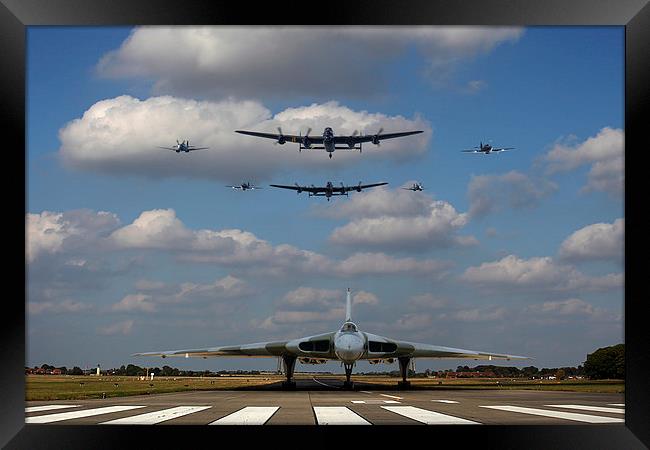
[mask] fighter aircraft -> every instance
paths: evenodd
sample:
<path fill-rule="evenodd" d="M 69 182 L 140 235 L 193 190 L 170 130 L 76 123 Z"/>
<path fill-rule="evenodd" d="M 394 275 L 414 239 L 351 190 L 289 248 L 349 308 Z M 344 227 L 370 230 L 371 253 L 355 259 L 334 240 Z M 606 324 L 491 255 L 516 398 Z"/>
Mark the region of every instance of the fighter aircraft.
<path fill-rule="evenodd" d="M 493 152 L 498 152 L 515 149 L 513 148 L 515 147 L 497 148 L 493 147 L 489 144 L 483 144 L 481 141 L 479 146 L 472 149 L 462 150 L 462 152 L 479 153 L 489 154 Z"/>
<path fill-rule="evenodd" d="M 372 364 L 398 362 L 402 379 L 397 386 L 408 387 L 407 375 L 410 362 L 415 358 L 464 358 L 477 360 L 510 359 L 530 359 L 529 357 L 445 347 L 434 345 L 409 342 L 360 331 L 357 325 L 352 320 L 352 304 L 350 288 L 347 293 L 345 321 L 339 330 L 331 332 L 289 340 L 262 342 L 244 345 L 210 347 L 195 349 L 135 353 L 131 356 L 190 357 L 274 357 L 282 359 L 286 380 L 282 387 L 291 388 L 295 387 L 293 376 L 296 360 L 304 364 L 321 364 L 330 360 L 341 361 L 345 369 L 346 381 L 343 385 L 347 388 L 351 388 L 352 384 L 350 380 L 352 371 L 357 361 L 365 360 Z"/>
<path fill-rule="evenodd" d="M 195 147 L 189 144 L 189 140 L 184 141 L 180 142 L 176 139 L 177 145 L 170 147 L 157 147 L 159 148 L 174 151 L 178 153 L 183 152 L 188 152 L 197 150 L 208 149 L 208 147 Z"/>
<path fill-rule="evenodd" d="M 380 186 L 388 184 L 387 182 L 366 185 L 362 185 L 360 181 L 357 186 L 344 186 L 342 182 L 340 187 L 334 186 L 332 182 L 328 181 L 325 187 L 317 187 L 313 185 L 309 186 L 299 186 L 297 183 L 293 186 L 272 184 L 269 186 L 287 189 L 296 190 L 299 195 L 302 191 L 306 191 L 309 193 L 309 197 L 314 196 L 325 196 L 329 202 L 330 197 L 342 195 L 348 196 L 348 192 L 353 191 L 361 192 L 364 189 Z"/>
<path fill-rule="evenodd" d="M 423 190 L 423 186 L 418 182 L 416 182 L 410 187 L 404 187 L 401 189 L 416 191 L 421 191 Z"/>
<path fill-rule="evenodd" d="M 230 188 L 244 191 L 247 190 L 264 189 L 253 185 L 249 182 L 245 182 L 240 185 L 229 185 L 225 187 L 230 187 Z"/>
<path fill-rule="evenodd" d="M 380 128 L 377 133 L 370 135 L 360 135 L 356 129 L 351 136 L 335 136 L 331 127 L 326 127 L 322 136 L 309 136 L 311 129 L 310 127 L 305 135 L 284 135 L 280 127 L 277 127 L 279 134 L 255 132 L 251 131 L 236 130 L 237 133 L 276 140 L 276 143 L 282 145 L 288 142 L 299 143 L 299 153 L 303 149 L 325 149 L 329 154 L 329 158 L 332 159 L 332 154 L 336 149 L 357 150 L 362 151 L 361 143 L 370 142 L 378 146 L 381 140 L 389 139 L 422 133 L 422 131 L 415 131 L 381 134 L 384 128 Z M 340 145 L 336 144 L 343 144 L 346 146 Z"/>

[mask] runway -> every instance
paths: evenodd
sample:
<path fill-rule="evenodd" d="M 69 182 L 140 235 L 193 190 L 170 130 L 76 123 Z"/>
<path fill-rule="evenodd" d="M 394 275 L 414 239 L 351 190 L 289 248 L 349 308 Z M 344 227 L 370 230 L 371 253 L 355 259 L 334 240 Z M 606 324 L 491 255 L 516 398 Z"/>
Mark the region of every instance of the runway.
<path fill-rule="evenodd" d="M 339 379 L 320 377 L 307 380 L 298 380 L 296 390 L 284 391 L 277 384 L 258 388 L 226 391 L 201 391 L 87 400 L 51 401 L 27 402 L 25 415 L 27 424 L 78 425 L 112 424 L 153 425 L 413 425 L 513 425 L 518 424 L 529 425 L 624 424 L 624 394 L 607 394 L 558 391 L 453 389 L 437 390 L 380 390 L 375 386 L 356 383 L 353 391 L 343 390 Z"/>

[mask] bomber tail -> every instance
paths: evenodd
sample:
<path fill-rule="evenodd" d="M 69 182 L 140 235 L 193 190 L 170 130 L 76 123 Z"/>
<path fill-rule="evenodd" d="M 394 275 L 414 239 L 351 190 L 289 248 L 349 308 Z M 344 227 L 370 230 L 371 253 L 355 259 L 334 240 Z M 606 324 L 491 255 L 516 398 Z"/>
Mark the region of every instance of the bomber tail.
<path fill-rule="evenodd" d="M 352 320 L 351 316 L 352 310 L 352 304 L 350 288 L 347 289 L 346 310 L 346 322 L 348 322 Z"/>

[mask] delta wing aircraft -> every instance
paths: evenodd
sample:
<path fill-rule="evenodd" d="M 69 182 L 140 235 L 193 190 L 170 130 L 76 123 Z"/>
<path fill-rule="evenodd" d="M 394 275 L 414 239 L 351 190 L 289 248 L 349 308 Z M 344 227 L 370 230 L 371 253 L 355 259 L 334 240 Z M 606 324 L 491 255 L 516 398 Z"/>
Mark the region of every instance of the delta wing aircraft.
<path fill-rule="evenodd" d="M 401 189 L 416 191 L 423 191 L 423 187 L 421 183 L 417 182 L 416 182 L 410 187 L 404 187 Z"/>
<path fill-rule="evenodd" d="M 294 190 L 299 194 L 304 191 L 309 192 L 309 197 L 314 196 L 325 196 L 329 202 L 331 196 L 336 196 L 343 195 L 347 196 L 350 191 L 360 192 L 364 189 L 389 184 L 386 182 L 364 185 L 362 185 L 360 181 L 359 184 L 355 186 L 344 186 L 342 182 L 340 187 L 334 186 L 332 182 L 329 180 L 325 186 L 319 187 L 313 185 L 309 186 L 300 186 L 296 183 L 294 186 L 284 185 L 278 185 L 272 184 L 269 186 L 280 188 Z"/>
<path fill-rule="evenodd" d="M 176 140 L 177 144 L 175 146 L 169 147 L 157 147 L 159 148 L 174 151 L 178 153 L 183 152 L 187 153 L 191 151 L 206 149 L 208 149 L 208 147 L 195 147 L 191 145 L 190 146 L 189 140 L 184 141 L 180 142 Z"/>
<path fill-rule="evenodd" d="M 233 189 L 240 190 L 244 191 L 247 190 L 263 189 L 263 188 L 255 186 L 249 182 L 245 182 L 240 185 L 231 185 L 225 186 Z"/>
<path fill-rule="evenodd" d="M 478 153 L 489 154 L 493 152 L 500 152 L 514 149 L 514 147 L 496 148 L 487 143 L 483 144 L 481 141 L 479 146 L 472 149 L 462 150 L 462 152 Z"/>
<path fill-rule="evenodd" d="M 345 387 L 350 389 L 353 385 L 350 381 L 352 370 L 357 361 L 365 360 L 372 364 L 384 362 L 391 363 L 398 360 L 402 381 L 397 384 L 401 387 L 408 387 L 407 375 L 410 362 L 415 358 L 465 358 L 479 360 L 510 359 L 530 359 L 529 357 L 445 347 L 434 345 L 416 343 L 394 339 L 361 331 L 352 320 L 352 303 L 350 290 L 348 287 L 347 294 L 345 323 L 337 331 L 289 340 L 253 343 L 245 345 L 213 347 L 194 349 L 137 353 L 131 356 L 186 357 L 274 357 L 281 358 L 286 378 L 283 387 L 292 388 L 296 386 L 293 377 L 296 360 L 304 364 L 323 364 L 329 360 L 340 361 L 345 369 L 346 380 Z"/>
<path fill-rule="evenodd" d="M 303 149 L 323 149 L 327 151 L 331 160 L 332 154 L 335 150 L 358 150 L 361 154 L 362 148 L 361 144 L 365 142 L 370 142 L 380 147 L 381 140 L 407 136 L 424 132 L 422 131 L 415 131 L 381 134 L 384 128 L 380 128 L 377 133 L 370 135 L 360 135 L 356 129 L 351 136 L 335 136 L 331 127 L 326 127 L 322 136 L 309 136 L 311 129 L 310 127 L 305 135 L 284 135 L 280 127 L 277 127 L 279 134 L 256 132 L 252 131 L 236 130 L 237 133 L 276 140 L 276 144 L 284 145 L 287 142 L 299 143 L 299 153 Z"/>

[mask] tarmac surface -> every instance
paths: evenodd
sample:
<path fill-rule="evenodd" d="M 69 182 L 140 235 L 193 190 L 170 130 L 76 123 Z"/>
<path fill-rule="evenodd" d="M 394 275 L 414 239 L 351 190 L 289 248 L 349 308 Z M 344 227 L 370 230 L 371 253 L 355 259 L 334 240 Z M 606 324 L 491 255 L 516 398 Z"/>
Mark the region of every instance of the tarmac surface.
<path fill-rule="evenodd" d="M 438 424 L 555 425 L 601 424 L 624 425 L 624 394 L 611 394 L 556 391 L 471 389 L 402 390 L 356 382 L 353 390 L 344 390 L 340 378 L 319 377 L 298 380 L 295 390 L 282 390 L 280 383 L 259 387 L 226 391 L 200 391 L 86 400 L 34 401 L 26 403 L 26 424 L 79 425 L 87 424 L 180 425 L 432 425 Z"/>

